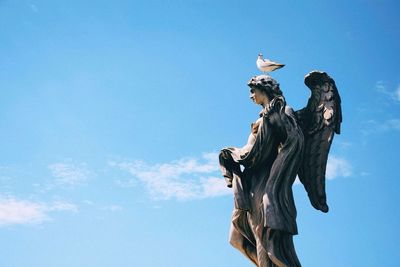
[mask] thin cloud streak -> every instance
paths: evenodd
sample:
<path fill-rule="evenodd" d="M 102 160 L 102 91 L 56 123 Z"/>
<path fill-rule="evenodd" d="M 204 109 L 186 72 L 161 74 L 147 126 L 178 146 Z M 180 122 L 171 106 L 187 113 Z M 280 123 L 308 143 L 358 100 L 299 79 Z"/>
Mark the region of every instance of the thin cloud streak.
<path fill-rule="evenodd" d="M 113 204 L 114 205 L 110 205 L 104 206 L 101 208 L 102 210 L 114 212 L 123 210 L 123 207 L 122 206 Z"/>
<path fill-rule="evenodd" d="M 78 164 L 80 165 L 74 164 L 60 163 L 56 163 L 48 166 L 48 168 L 52 174 L 55 179 L 56 183 L 60 185 L 73 186 L 85 184 L 87 181 L 89 173 L 85 164 Z"/>
<path fill-rule="evenodd" d="M 12 225 L 19 224 L 38 224 L 50 220 L 49 213 L 57 211 L 65 211 L 72 212 L 76 213 L 78 211 L 77 207 L 73 204 L 66 202 L 56 202 L 49 204 L 38 202 L 22 200 L 19 200 L 12 197 L 5 197 L 0 199 L 0 226 Z"/>
<path fill-rule="evenodd" d="M 369 120 L 365 122 L 364 121 L 364 126 L 362 130 L 361 131 L 364 136 L 367 136 L 372 134 L 388 132 L 389 131 L 399 131 L 400 129 L 400 119 L 394 118 L 395 119 L 391 119 L 381 122 L 379 122 L 375 120 Z"/>
<path fill-rule="evenodd" d="M 397 89 L 394 93 L 394 96 L 397 101 L 400 101 L 400 84 Z"/>
<path fill-rule="evenodd" d="M 326 172 L 326 179 L 331 180 L 340 177 L 347 177 L 352 175 L 352 167 L 350 163 L 350 162 L 343 158 L 331 155 L 328 159 L 327 167 Z"/>
<path fill-rule="evenodd" d="M 145 186 L 151 197 L 156 200 L 162 200 L 174 198 L 180 200 L 198 199 L 226 195 L 231 193 L 222 178 L 217 178 L 215 173 L 219 170 L 218 163 L 218 153 L 204 153 L 201 159 L 193 158 L 185 158 L 167 163 L 150 165 L 142 161 L 124 162 L 109 162 L 109 165 L 127 171 Z"/>
<path fill-rule="evenodd" d="M 397 102 L 400 102 L 400 85 L 398 86 L 396 90 L 391 90 L 387 89 L 387 87 L 384 83 L 383 81 L 378 81 L 376 84 L 376 90 L 381 93 L 387 96 L 393 100 Z"/>

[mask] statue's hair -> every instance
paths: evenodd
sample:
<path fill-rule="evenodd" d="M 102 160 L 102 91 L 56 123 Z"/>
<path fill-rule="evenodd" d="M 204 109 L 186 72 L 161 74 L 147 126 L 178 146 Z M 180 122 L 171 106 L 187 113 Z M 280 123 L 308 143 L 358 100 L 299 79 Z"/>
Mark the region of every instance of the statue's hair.
<path fill-rule="evenodd" d="M 274 99 L 277 96 L 281 96 L 283 95 L 281 90 L 280 89 L 279 84 L 276 80 L 269 76 L 265 75 L 259 75 L 251 78 L 248 82 L 248 86 L 252 88 L 256 88 L 262 91 L 267 95 L 270 100 Z"/>

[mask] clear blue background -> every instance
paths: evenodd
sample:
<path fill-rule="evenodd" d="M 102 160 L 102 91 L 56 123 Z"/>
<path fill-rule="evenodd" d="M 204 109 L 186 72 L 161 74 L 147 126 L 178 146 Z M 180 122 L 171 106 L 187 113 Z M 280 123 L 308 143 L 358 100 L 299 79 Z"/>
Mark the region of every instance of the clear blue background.
<path fill-rule="evenodd" d="M 397 266 L 400 258 L 399 210 L 400 80 L 400 42 L 399 19 L 400 5 L 398 1 L 223 1 L 78 1 L 2 0 L 0 6 L 0 264 L 7 267 L 118 266 L 230 266 L 253 266 L 227 242 L 233 196 L 220 189 L 216 195 L 198 192 L 192 196 L 179 197 L 176 191 L 165 194 L 163 184 L 153 193 L 145 171 L 159 172 L 162 165 L 176 168 L 192 159 L 202 168 L 209 163 L 202 153 L 214 153 L 224 146 L 240 146 L 245 143 L 251 122 L 257 119 L 259 108 L 250 103 L 246 81 L 259 72 L 254 64 L 260 51 L 268 58 L 287 65 L 272 75 L 279 81 L 289 104 L 296 109 L 304 107 L 310 93 L 303 83 L 304 74 L 315 69 L 324 70 L 334 78 L 342 97 L 344 118 L 341 136 L 336 136 L 330 155 L 340 163 L 327 184 L 330 213 L 324 214 L 312 209 L 302 185 L 294 185 L 298 217 L 299 236 L 295 236 L 296 249 L 303 266 Z M 220 177 L 216 164 L 209 171 L 187 170 L 173 176 L 179 186 L 190 180 L 197 185 L 206 177 Z M 140 173 L 135 173 L 130 164 L 141 162 Z M 171 181 L 167 174 L 161 177 L 161 182 Z"/>

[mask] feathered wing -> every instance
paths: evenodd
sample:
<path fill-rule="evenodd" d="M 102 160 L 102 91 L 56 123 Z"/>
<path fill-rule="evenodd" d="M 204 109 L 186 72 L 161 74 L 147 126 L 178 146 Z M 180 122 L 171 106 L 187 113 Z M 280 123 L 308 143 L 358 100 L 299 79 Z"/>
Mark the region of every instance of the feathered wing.
<path fill-rule="evenodd" d="M 305 148 L 303 161 L 299 170 L 298 175 L 308 194 L 310 200 L 313 207 L 324 212 L 328 212 L 328 206 L 326 201 L 325 182 L 325 175 L 329 151 L 334 137 L 334 133 L 340 134 L 340 126 L 342 121 L 341 100 L 334 81 L 327 73 L 318 71 L 313 71 L 305 76 L 305 84 L 311 89 L 311 94 L 306 107 L 296 112 L 297 117 L 303 131 L 305 142 Z"/>

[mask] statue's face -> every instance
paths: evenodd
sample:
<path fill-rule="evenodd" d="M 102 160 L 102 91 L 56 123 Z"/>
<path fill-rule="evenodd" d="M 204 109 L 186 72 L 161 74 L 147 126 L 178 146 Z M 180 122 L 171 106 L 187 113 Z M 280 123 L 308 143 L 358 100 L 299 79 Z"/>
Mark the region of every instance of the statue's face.
<path fill-rule="evenodd" d="M 264 92 L 257 88 L 250 88 L 250 99 L 252 99 L 255 104 L 259 104 L 260 105 L 266 102 L 267 98 L 268 100 L 267 96 Z"/>

